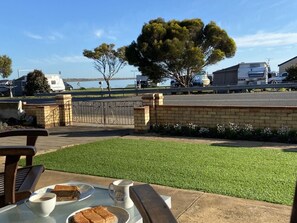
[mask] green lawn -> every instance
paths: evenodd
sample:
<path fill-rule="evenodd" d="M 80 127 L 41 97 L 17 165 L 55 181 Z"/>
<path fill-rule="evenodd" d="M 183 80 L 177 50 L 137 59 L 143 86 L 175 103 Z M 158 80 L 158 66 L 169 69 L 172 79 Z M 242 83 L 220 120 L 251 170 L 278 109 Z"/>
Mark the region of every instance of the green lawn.
<path fill-rule="evenodd" d="M 71 147 L 50 153 L 36 156 L 34 162 L 44 164 L 47 169 L 60 170 L 62 171 L 116 178 L 126 178 L 138 181 L 169 186 L 177 188 L 191 189 L 213 193 L 290 205 L 291 205 L 296 178 L 297 164 L 297 152 L 285 152 L 281 150 L 260 149 L 254 148 L 231 147 L 215 146 L 204 144 L 198 144 L 144 140 L 121 139 L 117 138 Z"/>

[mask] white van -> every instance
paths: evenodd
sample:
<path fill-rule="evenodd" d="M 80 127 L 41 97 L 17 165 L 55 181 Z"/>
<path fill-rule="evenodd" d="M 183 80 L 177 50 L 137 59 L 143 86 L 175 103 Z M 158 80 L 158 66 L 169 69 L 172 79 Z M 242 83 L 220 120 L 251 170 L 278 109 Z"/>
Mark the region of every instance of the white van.
<path fill-rule="evenodd" d="M 58 92 L 65 91 L 65 86 L 63 80 L 59 74 L 45 74 L 46 79 L 47 77 L 48 83 L 52 92 Z"/>

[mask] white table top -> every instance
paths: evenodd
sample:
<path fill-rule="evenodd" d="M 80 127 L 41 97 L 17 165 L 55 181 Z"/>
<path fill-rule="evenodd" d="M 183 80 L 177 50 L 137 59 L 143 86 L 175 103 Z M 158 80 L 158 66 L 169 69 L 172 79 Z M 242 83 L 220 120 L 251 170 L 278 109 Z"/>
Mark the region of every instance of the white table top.
<path fill-rule="evenodd" d="M 23 202 L 16 205 L 11 205 L 0 209 L 0 223 L 32 223 L 36 222 L 41 223 L 65 223 L 68 216 L 72 213 L 80 209 L 87 207 L 100 205 L 109 206 L 113 206 L 113 200 L 109 197 L 108 190 L 106 187 L 98 185 L 93 185 L 96 191 L 88 198 L 84 200 L 72 203 L 61 205 L 56 206 L 54 210 L 49 217 L 39 217 L 32 213 L 32 212 Z M 126 209 L 130 215 L 130 219 L 127 223 L 142 223 L 142 219 L 136 207 L 134 205 L 131 209 Z M 167 196 L 162 196 L 166 203 L 171 209 L 171 198 Z M 72 184 L 76 183 L 83 184 L 82 182 L 66 182 Z"/>

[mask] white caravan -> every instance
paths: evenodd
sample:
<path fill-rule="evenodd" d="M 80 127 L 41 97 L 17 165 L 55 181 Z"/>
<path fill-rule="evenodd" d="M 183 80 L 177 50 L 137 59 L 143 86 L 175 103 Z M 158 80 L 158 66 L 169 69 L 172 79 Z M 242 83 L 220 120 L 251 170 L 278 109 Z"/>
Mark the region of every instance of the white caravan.
<path fill-rule="evenodd" d="M 65 86 L 63 80 L 59 74 L 45 74 L 46 79 L 47 77 L 48 83 L 52 92 L 58 92 L 65 91 Z"/>
<path fill-rule="evenodd" d="M 270 68 L 268 64 L 265 62 L 259 62 L 255 63 L 240 63 L 238 69 L 238 85 L 261 84 L 267 84 L 268 82 L 268 73 L 270 72 Z"/>

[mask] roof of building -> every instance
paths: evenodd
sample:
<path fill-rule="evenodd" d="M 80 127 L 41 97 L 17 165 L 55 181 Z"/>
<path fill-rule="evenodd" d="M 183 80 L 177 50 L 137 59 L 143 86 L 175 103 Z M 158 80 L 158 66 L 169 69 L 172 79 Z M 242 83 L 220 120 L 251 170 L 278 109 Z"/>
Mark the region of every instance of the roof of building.
<path fill-rule="evenodd" d="M 294 57 L 278 65 L 279 66 L 280 66 L 293 60 L 297 58 L 297 56 Z"/>
<path fill-rule="evenodd" d="M 235 65 L 230 67 L 215 71 L 215 72 L 212 73 L 214 74 L 221 73 L 225 72 L 230 71 L 238 70 L 239 66 L 239 64 Z"/>

